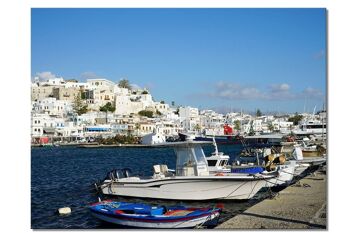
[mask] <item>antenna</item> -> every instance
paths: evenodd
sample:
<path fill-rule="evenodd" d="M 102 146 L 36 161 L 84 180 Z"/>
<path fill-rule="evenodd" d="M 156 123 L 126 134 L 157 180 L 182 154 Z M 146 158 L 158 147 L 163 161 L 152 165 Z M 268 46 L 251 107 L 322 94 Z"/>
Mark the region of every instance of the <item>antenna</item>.
<path fill-rule="evenodd" d="M 215 138 L 215 133 L 213 136 L 213 144 L 215 148 L 215 155 L 218 155 L 218 150 Z"/>

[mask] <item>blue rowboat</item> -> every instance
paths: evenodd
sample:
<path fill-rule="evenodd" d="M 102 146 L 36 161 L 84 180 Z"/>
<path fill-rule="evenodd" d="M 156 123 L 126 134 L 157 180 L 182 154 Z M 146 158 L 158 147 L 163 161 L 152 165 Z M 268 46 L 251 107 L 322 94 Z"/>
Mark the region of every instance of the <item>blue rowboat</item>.
<path fill-rule="evenodd" d="M 102 201 L 89 206 L 90 210 L 93 216 L 103 221 L 127 227 L 146 228 L 161 228 L 165 229 L 176 228 L 193 228 L 199 226 L 214 226 L 218 224 L 218 220 L 221 212 L 221 208 L 189 208 L 182 206 L 164 207 L 166 206 L 155 206 L 144 204 L 129 203 L 125 202 Z"/>

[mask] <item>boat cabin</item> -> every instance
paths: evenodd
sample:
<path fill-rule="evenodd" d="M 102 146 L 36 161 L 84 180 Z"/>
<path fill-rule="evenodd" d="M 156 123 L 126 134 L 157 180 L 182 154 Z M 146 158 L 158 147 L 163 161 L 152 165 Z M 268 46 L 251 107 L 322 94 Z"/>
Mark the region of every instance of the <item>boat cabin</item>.
<path fill-rule="evenodd" d="M 214 152 L 211 156 L 206 158 L 207 160 L 209 171 L 210 172 L 230 172 L 230 170 L 228 167 L 228 162 L 230 158 L 228 155 L 225 155 L 221 152 L 217 152 L 219 153 Z"/>
<path fill-rule="evenodd" d="M 209 174 L 208 164 L 200 142 L 185 142 L 177 145 L 174 149 L 177 157 L 176 162 L 176 176 L 208 176 Z"/>

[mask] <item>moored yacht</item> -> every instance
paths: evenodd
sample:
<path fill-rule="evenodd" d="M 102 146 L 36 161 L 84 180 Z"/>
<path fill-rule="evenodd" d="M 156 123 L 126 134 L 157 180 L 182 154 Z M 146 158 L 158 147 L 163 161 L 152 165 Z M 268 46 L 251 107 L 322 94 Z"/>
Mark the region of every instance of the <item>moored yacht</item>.
<path fill-rule="evenodd" d="M 153 176 L 149 177 L 132 176 L 129 172 L 124 172 L 124 176 L 120 176 L 114 172 L 110 172 L 106 178 L 99 186 L 103 194 L 110 195 L 144 198 L 166 199 L 179 200 L 199 200 L 222 199 L 249 199 L 255 195 L 261 188 L 265 187 L 268 181 L 276 177 L 276 174 L 256 174 L 224 173 L 212 174 L 209 172 L 208 163 L 202 148 L 202 144 L 211 144 L 211 142 L 185 141 L 187 142 L 181 142 L 167 143 L 174 148 L 176 155 L 176 169 L 174 173 L 169 172 L 166 165 L 157 165 L 153 166 L 154 172 Z"/>

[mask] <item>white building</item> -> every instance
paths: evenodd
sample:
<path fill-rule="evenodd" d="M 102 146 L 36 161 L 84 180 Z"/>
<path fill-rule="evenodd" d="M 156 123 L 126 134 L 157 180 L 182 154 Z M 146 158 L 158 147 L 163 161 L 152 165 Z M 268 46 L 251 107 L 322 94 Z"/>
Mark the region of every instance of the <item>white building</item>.
<path fill-rule="evenodd" d="M 89 89 L 112 89 L 114 93 L 114 91 L 115 83 L 109 80 L 105 79 L 87 79 L 87 83 L 89 87 Z"/>
<path fill-rule="evenodd" d="M 62 77 L 56 78 L 52 78 L 48 79 L 38 82 L 39 79 L 36 77 L 34 78 L 35 82 L 39 83 L 40 86 L 64 86 L 66 82 L 64 80 Z"/>
<path fill-rule="evenodd" d="M 200 121 L 198 108 L 193 108 L 188 106 L 186 107 L 180 107 L 179 110 L 179 114 L 181 125 L 185 130 L 189 131 L 193 131 L 197 130 L 197 127 L 199 127 Z"/>
<path fill-rule="evenodd" d="M 165 143 L 166 141 L 166 139 L 164 135 L 160 133 L 151 133 L 149 134 L 148 134 L 142 137 L 142 139 L 141 143 L 147 145 L 151 145 L 161 143 Z"/>
<path fill-rule="evenodd" d="M 64 119 L 62 118 L 57 118 L 51 117 L 47 114 L 34 114 L 32 115 L 31 124 L 31 135 L 34 137 L 40 137 L 44 135 L 54 136 L 56 134 L 56 130 L 57 125 L 62 126 Z"/>
<path fill-rule="evenodd" d="M 165 103 L 158 102 L 154 102 L 155 109 L 158 111 L 163 115 L 167 115 L 170 111 L 169 105 Z"/>
<path fill-rule="evenodd" d="M 211 110 L 204 110 L 200 112 L 200 126 L 204 129 L 214 131 L 219 130 L 217 131 L 220 131 L 215 134 L 223 134 L 223 127 L 225 123 L 226 119 L 224 118 L 223 114 L 216 113 L 215 111 Z"/>
<path fill-rule="evenodd" d="M 143 110 L 150 109 L 155 110 L 155 105 L 154 103 L 151 95 L 147 93 L 148 94 L 129 94 L 129 93 L 125 95 L 123 94 L 116 94 L 115 99 L 115 107 L 116 109 L 115 114 L 119 115 L 123 115 L 136 114 L 141 111 Z"/>
<path fill-rule="evenodd" d="M 70 101 L 62 100 L 56 100 L 56 98 L 46 98 L 41 100 L 35 101 L 33 102 L 32 107 L 33 112 L 40 113 L 47 113 L 48 115 L 65 116 L 67 113 L 72 111 L 72 104 Z"/>

